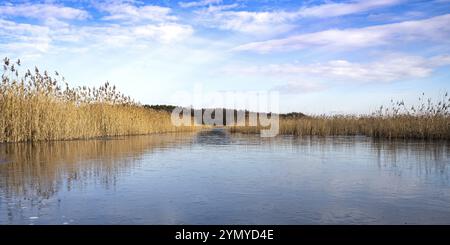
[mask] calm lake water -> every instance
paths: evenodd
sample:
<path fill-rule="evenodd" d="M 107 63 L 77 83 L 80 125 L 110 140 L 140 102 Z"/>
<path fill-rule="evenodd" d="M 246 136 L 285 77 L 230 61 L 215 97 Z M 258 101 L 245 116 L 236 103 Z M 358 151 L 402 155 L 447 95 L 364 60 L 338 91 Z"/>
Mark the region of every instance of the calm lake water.
<path fill-rule="evenodd" d="M 364 137 L 331 137 L 325 138 L 281 136 L 273 138 L 261 138 L 257 135 L 230 134 L 220 129 L 197 133 L 171 134 L 115 138 L 104 140 L 72 141 L 28 144 L 0 144 L 0 224 L 450 224 L 450 146 L 448 142 L 396 141 L 382 141 Z"/>

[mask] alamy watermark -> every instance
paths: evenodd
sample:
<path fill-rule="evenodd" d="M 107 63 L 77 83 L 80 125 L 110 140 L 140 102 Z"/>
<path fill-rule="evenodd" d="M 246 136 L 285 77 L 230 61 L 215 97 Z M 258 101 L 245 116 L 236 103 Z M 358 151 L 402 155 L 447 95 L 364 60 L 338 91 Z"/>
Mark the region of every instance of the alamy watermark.
<path fill-rule="evenodd" d="M 176 107 L 172 112 L 171 119 L 174 126 L 192 126 L 195 124 L 199 124 L 215 126 L 234 126 L 259 127 L 261 137 L 273 137 L 279 134 L 279 93 L 276 91 L 252 91 L 240 92 L 236 91 L 212 92 L 204 92 L 201 85 L 195 85 L 194 91 L 178 91 L 172 95 L 172 101 L 176 101 L 176 103 L 186 105 L 182 107 Z"/>

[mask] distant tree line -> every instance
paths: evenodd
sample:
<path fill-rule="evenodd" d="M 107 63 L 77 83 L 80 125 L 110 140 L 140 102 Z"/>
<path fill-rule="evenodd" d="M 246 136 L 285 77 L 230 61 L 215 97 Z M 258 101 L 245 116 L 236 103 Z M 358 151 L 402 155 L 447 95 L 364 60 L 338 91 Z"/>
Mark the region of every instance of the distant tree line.
<path fill-rule="evenodd" d="M 145 108 L 147 108 L 159 111 L 165 111 L 171 113 L 178 106 L 168 105 L 144 105 Z M 192 109 L 191 107 L 191 115 L 193 118 L 196 113 L 196 111 L 199 115 L 201 109 L 201 115 L 203 115 L 204 114 L 206 110 L 211 110 L 222 109 L 223 111 L 223 125 L 226 125 L 226 120 L 227 112 L 226 114 L 227 109 L 225 108 L 217 108 L 211 109 L 207 108 L 197 109 Z M 300 118 L 307 117 L 305 114 L 298 112 L 292 112 L 288 113 L 283 113 L 278 115 L 282 119 L 296 119 Z M 239 111 L 241 113 L 244 111 L 245 115 L 245 118 L 248 119 L 250 114 L 256 112 L 252 112 L 248 110 L 238 110 L 234 109 L 234 114 L 235 122 L 236 122 Z M 214 110 L 211 114 L 211 118 L 215 118 L 215 112 Z M 273 113 L 267 113 L 270 117 Z M 202 120 L 201 124 L 204 124 L 203 119 Z M 201 122 L 196 122 L 199 123 Z"/>

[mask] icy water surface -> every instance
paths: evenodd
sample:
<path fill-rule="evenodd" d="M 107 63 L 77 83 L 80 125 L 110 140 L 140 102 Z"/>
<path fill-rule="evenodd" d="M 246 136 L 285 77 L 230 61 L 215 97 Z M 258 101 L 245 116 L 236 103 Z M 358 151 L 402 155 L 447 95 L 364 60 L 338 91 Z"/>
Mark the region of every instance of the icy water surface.
<path fill-rule="evenodd" d="M 0 224 L 450 224 L 450 145 L 446 142 L 400 141 L 375 140 L 364 137 L 330 137 L 326 138 L 281 136 L 273 138 L 261 138 L 257 135 L 229 134 L 226 130 L 216 129 L 197 133 L 153 135 L 114 138 L 101 140 L 67 141 L 43 143 L 0 144 Z"/>

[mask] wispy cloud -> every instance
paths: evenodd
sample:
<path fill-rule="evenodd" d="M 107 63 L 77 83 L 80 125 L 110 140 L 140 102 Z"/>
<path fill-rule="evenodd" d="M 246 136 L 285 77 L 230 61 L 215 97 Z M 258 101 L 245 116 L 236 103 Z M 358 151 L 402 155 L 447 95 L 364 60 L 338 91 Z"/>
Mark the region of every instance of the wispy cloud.
<path fill-rule="evenodd" d="M 193 29 L 190 25 L 178 23 L 177 18 L 171 14 L 171 8 L 149 5 L 135 5 L 134 1 L 125 1 L 124 0 L 93 2 L 93 6 L 107 15 L 96 19 L 86 11 L 65 6 L 50 4 L 16 4 L 0 5 L 0 13 L 4 15 L 0 19 L 0 52 L 7 53 L 38 55 L 63 49 L 68 51 L 87 50 L 91 48 L 98 48 L 105 49 L 113 47 L 136 47 L 148 45 L 155 43 L 167 44 L 186 39 L 192 35 Z M 26 23 L 21 19 L 17 20 L 13 17 L 22 17 L 42 20 L 42 22 L 30 21 Z M 70 20 L 88 18 L 90 21 L 73 24 Z"/>
<path fill-rule="evenodd" d="M 222 0 L 203 0 L 199 1 L 195 1 L 185 2 L 180 2 L 178 3 L 180 7 L 185 8 L 195 7 L 199 7 L 206 6 L 214 4 L 218 4 L 222 3 Z"/>
<path fill-rule="evenodd" d="M 240 11 L 223 11 L 220 9 L 207 9 L 202 11 L 198 11 L 200 14 L 200 23 L 204 24 L 204 25 L 224 30 L 228 30 L 246 33 L 257 34 L 274 34 L 288 31 L 296 26 L 288 22 L 288 16 L 285 14 L 279 14 L 272 12 L 262 12 Z"/>
<path fill-rule="evenodd" d="M 82 34 L 85 40 L 90 40 L 96 43 L 106 43 L 108 45 L 123 46 L 136 44 L 142 41 L 157 41 L 163 43 L 167 43 L 179 41 L 191 36 L 193 32 L 192 26 L 179 23 L 178 17 L 172 14 L 172 9 L 168 7 L 164 7 L 155 5 L 143 5 L 141 1 L 127 0 L 115 0 L 111 1 L 106 1 L 94 2 L 93 6 L 102 13 L 107 13 L 101 19 L 107 21 L 117 21 L 116 24 L 108 24 L 102 23 L 102 25 L 88 26 L 83 27 L 76 31 Z"/>
<path fill-rule="evenodd" d="M 196 11 L 195 11 L 196 13 L 201 15 L 204 14 L 213 13 L 223 11 L 237 8 L 241 6 L 241 5 L 237 3 L 232 3 L 234 4 L 229 4 L 211 5 L 204 9 Z"/>
<path fill-rule="evenodd" d="M 0 5 L 0 15 L 6 17 L 21 17 L 39 19 L 47 19 L 49 18 L 70 20 L 77 19 L 79 20 L 88 18 L 90 16 L 87 11 L 70 7 L 57 5 L 53 4 L 35 4 L 25 3 L 23 4 L 6 4 Z"/>
<path fill-rule="evenodd" d="M 87 46 L 103 49 L 114 47 L 128 47 L 130 48 L 154 44 L 151 42 L 157 42 L 165 44 L 181 41 L 191 36 L 194 30 L 190 26 L 173 23 L 161 23 L 159 24 L 148 24 L 129 26 L 112 25 L 98 26 L 73 27 L 52 32 L 51 33 L 52 40 L 57 41 L 63 41 L 70 45 L 70 43 L 76 45 L 83 44 Z"/>
<path fill-rule="evenodd" d="M 430 58 L 424 58 L 419 56 L 401 55 L 390 55 L 380 60 L 364 63 L 352 62 L 345 60 L 334 60 L 323 63 L 303 64 L 277 64 L 257 66 L 239 67 L 229 68 L 225 69 L 225 72 L 252 75 L 260 75 L 262 74 L 279 77 L 284 76 L 311 76 L 325 78 L 328 80 L 345 81 L 372 82 L 389 82 L 397 80 L 412 78 L 422 78 L 430 76 L 435 69 L 444 66 L 450 65 L 450 55 L 435 56 Z"/>
<path fill-rule="evenodd" d="M 333 3 L 333 2 L 321 5 L 309 7 L 304 7 L 297 11 L 296 15 L 300 17 L 316 17 L 320 18 L 333 17 L 340 16 L 365 12 L 372 9 L 394 5 L 403 1 L 401 0 L 369 0 L 365 1 L 356 1 L 348 3 Z"/>
<path fill-rule="evenodd" d="M 201 22 L 210 26 L 222 29 L 254 34 L 261 33 L 268 33 L 273 32 L 274 34 L 288 31 L 296 25 L 293 22 L 302 18 L 325 18 L 341 16 L 360 13 L 374 9 L 398 4 L 401 0 L 370 0 L 366 1 L 357 1 L 349 3 L 337 3 L 331 2 L 315 6 L 304 7 L 300 8 L 295 11 L 286 11 L 282 10 L 272 11 L 233 11 L 222 8 L 220 4 L 216 7 L 211 7 L 205 10 L 196 12 L 200 15 Z"/>
<path fill-rule="evenodd" d="M 234 51 L 253 51 L 263 53 L 274 51 L 283 51 L 296 50 L 314 47 L 326 47 L 350 49 L 391 44 L 395 44 L 401 41 L 409 41 L 418 40 L 437 41 L 449 43 L 450 37 L 450 14 L 447 14 L 427 19 L 401 22 L 392 24 L 373 26 L 363 28 L 335 29 L 311 33 L 296 35 L 285 38 L 258 42 L 253 42 L 236 47 Z"/>
<path fill-rule="evenodd" d="M 193 32 L 193 28 L 188 25 L 173 23 L 144 24 L 127 26 L 112 24 L 97 26 L 75 26 L 64 23 L 54 23 L 57 27 L 53 26 L 25 24 L 0 19 L 0 35 L 2 38 L 0 41 L 0 52 L 7 54 L 11 53 L 22 56 L 29 55 L 33 56 L 57 51 L 63 49 L 67 51 L 76 51 L 80 50 L 85 51 L 91 49 L 105 49 L 121 47 L 126 47 L 130 49 L 137 47 L 150 46 L 156 43 L 163 44 L 168 44 L 184 40 L 190 37 Z"/>
<path fill-rule="evenodd" d="M 49 49 L 51 41 L 50 32 L 49 28 L 44 26 L 40 26 L 27 24 L 16 23 L 12 21 L 4 20 L 0 19 L 0 36 L 2 37 L 0 41 L 0 50 L 3 50 L 6 54 L 11 53 L 15 53 L 30 54 L 36 52 L 47 52 Z"/>
<path fill-rule="evenodd" d="M 171 9 L 167 7 L 164 7 L 152 5 L 137 6 L 128 2 L 118 1 L 113 1 L 111 2 L 104 2 L 93 4 L 97 9 L 108 14 L 101 19 L 106 20 L 111 20 L 132 21 L 136 21 L 147 20 L 159 22 L 172 21 L 178 20 L 176 16 L 171 15 Z"/>
<path fill-rule="evenodd" d="M 96 84 L 100 81 L 110 80 L 144 103 L 160 103 L 170 96 L 177 87 L 188 88 L 199 82 L 207 83 L 208 89 L 221 91 L 257 89 L 275 89 L 284 94 L 301 94 L 305 96 L 279 96 L 289 110 L 307 109 L 311 112 L 345 107 L 354 110 L 354 96 L 383 100 L 399 91 L 413 95 L 423 92 L 429 93 L 447 87 L 450 63 L 450 44 L 450 14 L 447 1 L 369 0 L 282 1 L 208 0 L 144 1 L 140 0 L 9 0 L 0 2 L 0 55 L 21 58 L 26 66 L 37 65 L 62 70 L 69 80 Z M 361 110 L 375 102 L 363 101 L 359 106 Z"/>

